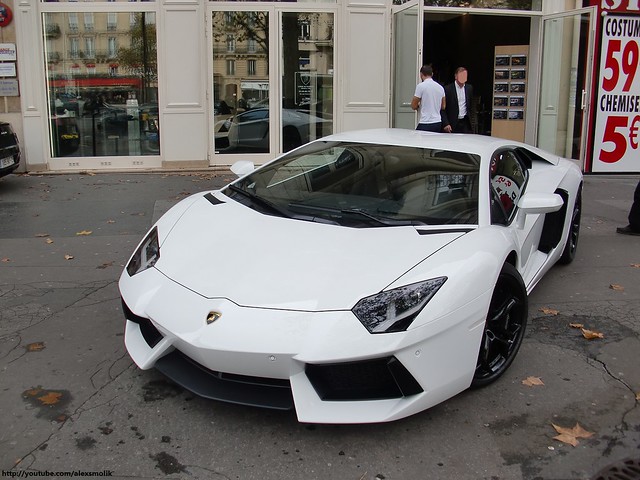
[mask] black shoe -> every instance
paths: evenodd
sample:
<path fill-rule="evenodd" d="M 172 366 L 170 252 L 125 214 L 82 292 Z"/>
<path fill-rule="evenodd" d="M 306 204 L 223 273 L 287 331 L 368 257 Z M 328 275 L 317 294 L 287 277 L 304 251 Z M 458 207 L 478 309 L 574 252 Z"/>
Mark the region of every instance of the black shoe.
<path fill-rule="evenodd" d="M 635 235 L 640 236 L 640 231 L 635 230 L 630 226 L 632 225 L 628 225 L 624 227 L 618 227 L 616 230 L 617 233 L 629 235 Z"/>

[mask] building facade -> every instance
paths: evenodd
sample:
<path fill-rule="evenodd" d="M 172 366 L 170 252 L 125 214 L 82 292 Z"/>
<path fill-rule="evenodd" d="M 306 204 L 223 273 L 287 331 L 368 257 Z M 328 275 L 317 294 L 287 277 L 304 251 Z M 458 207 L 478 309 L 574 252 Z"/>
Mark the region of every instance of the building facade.
<path fill-rule="evenodd" d="M 421 64 L 433 64 L 438 82 L 451 83 L 456 66 L 465 65 L 476 93 L 477 133 L 521 140 L 577 161 L 588 171 L 596 165 L 602 153 L 621 148 L 615 125 L 596 138 L 595 100 L 602 72 L 598 62 L 602 12 L 621 8 L 633 15 L 634 1 L 496 0 L 458 1 L 347 0 L 230 2 L 199 0 L 128 0 L 58 1 L 16 0 L 3 3 L 12 11 L 13 21 L 2 28 L 2 43 L 15 46 L 17 57 L 0 63 L 18 86 L 5 97 L 4 119 L 12 122 L 21 139 L 25 170 L 32 172 L 61 171 L 158 170 L 226 167 L 239 159 L 263 163 L 305 142 L 338 131 L 387 126 L 415 128 L 416 118 L 410 106 Z M 610 54 L 627 72 L 635 50 Z M 639 163 L 627 162 L 619 171 L 640 171 Z M 627 81 L 630 92 L 638 91 L 635 78 Z"/>

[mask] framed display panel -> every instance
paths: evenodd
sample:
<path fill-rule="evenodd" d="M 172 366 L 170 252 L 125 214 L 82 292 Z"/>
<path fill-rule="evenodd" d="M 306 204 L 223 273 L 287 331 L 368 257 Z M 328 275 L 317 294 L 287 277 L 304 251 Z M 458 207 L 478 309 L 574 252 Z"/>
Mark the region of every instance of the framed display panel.
<path fill-rule="evenodd" d="M 492 128 L 492 136 L 500 137 L 520 141 L 524 141 L 525 125 L 526 97 L 528 85 L 528 65 L 529 45 L 516 45 L 514 46 L 496 46 L 494 56 Z"/>

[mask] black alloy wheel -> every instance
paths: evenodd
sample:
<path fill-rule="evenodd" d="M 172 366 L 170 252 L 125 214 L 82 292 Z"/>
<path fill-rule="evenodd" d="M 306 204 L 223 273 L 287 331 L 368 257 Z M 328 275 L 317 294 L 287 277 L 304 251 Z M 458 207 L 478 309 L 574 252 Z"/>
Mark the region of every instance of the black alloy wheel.
<path fill-rule="evenodd" d="M 482 387 L 491 383 L 500 377 L 509 367 L 513 361 L 521 345 L 525 331 L 528 313 L 528 299 L 525 286 L 519 272 L 510 263 L 505 263 L 499 275 L 491 300 L 483 334 L 475 373 L 471 384 L 472 388 Z"/>
<path fill-rule="evenodd" d="M 582 204 L 581 195 L 582 191 L 582 187 L 580 186 L 577 192 L 576 198 L 570 222 L 568 238 L 567 239 L 562 255 L 558 261 L 561 264 L 569 264 L 574 260 L 577 250 L 581 220 Z"/>

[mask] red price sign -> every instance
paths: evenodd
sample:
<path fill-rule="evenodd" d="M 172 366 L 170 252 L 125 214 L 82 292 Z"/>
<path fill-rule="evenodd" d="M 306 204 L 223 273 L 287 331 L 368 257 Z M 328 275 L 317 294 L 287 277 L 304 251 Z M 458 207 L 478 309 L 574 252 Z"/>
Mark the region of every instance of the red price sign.
<path fill-rule="evenodd" d="M 638 72 L 640 64 L 640 46 L 637 32 L 640 25 L 640 16 L 625 16 L 607 15 L 603 21 L 603 29 L 600 76 L 600 88 L 596 121 L 595 151 L 599 153 L 593 157 L 600 162 L 594 162 L 594 171 L 640 171 L 640 164 L 637 151 L 640 143 L 640 76 Z"/>
<path fill-rule="evenodd" d="M 605 69 L 611 72 L 611 77 L 607 78 L 606 73 L 602 86 L 605 91 L 613 91 L 618 85 L 621 71 L 625 77 L 622 91 L 627 92 L 629 91 L 633 82 L 638 68 L 640 49 L 637 41 L 626 41 L 623 48 L 621 40 L 617 39 L 608 42 L 605 60 Z"/>
<path fill-rule="evenodd" d="M 625 116 L 608 116 L 604 132 L 602 139 L 604 143 L 611 142 L 614 146 L 613 150 L 608 151 L 603 148 L 601 149 L 599 158 L 602 162 L 609 163 L 613 163 L 617 162 L 624 157 L 627 152 L 627 142 L 634 151 L 638 148 L 638 143 L 640 139 L 640 115 L 636 115 L 632 120 L 629 126 L 629 117 Z"/>

